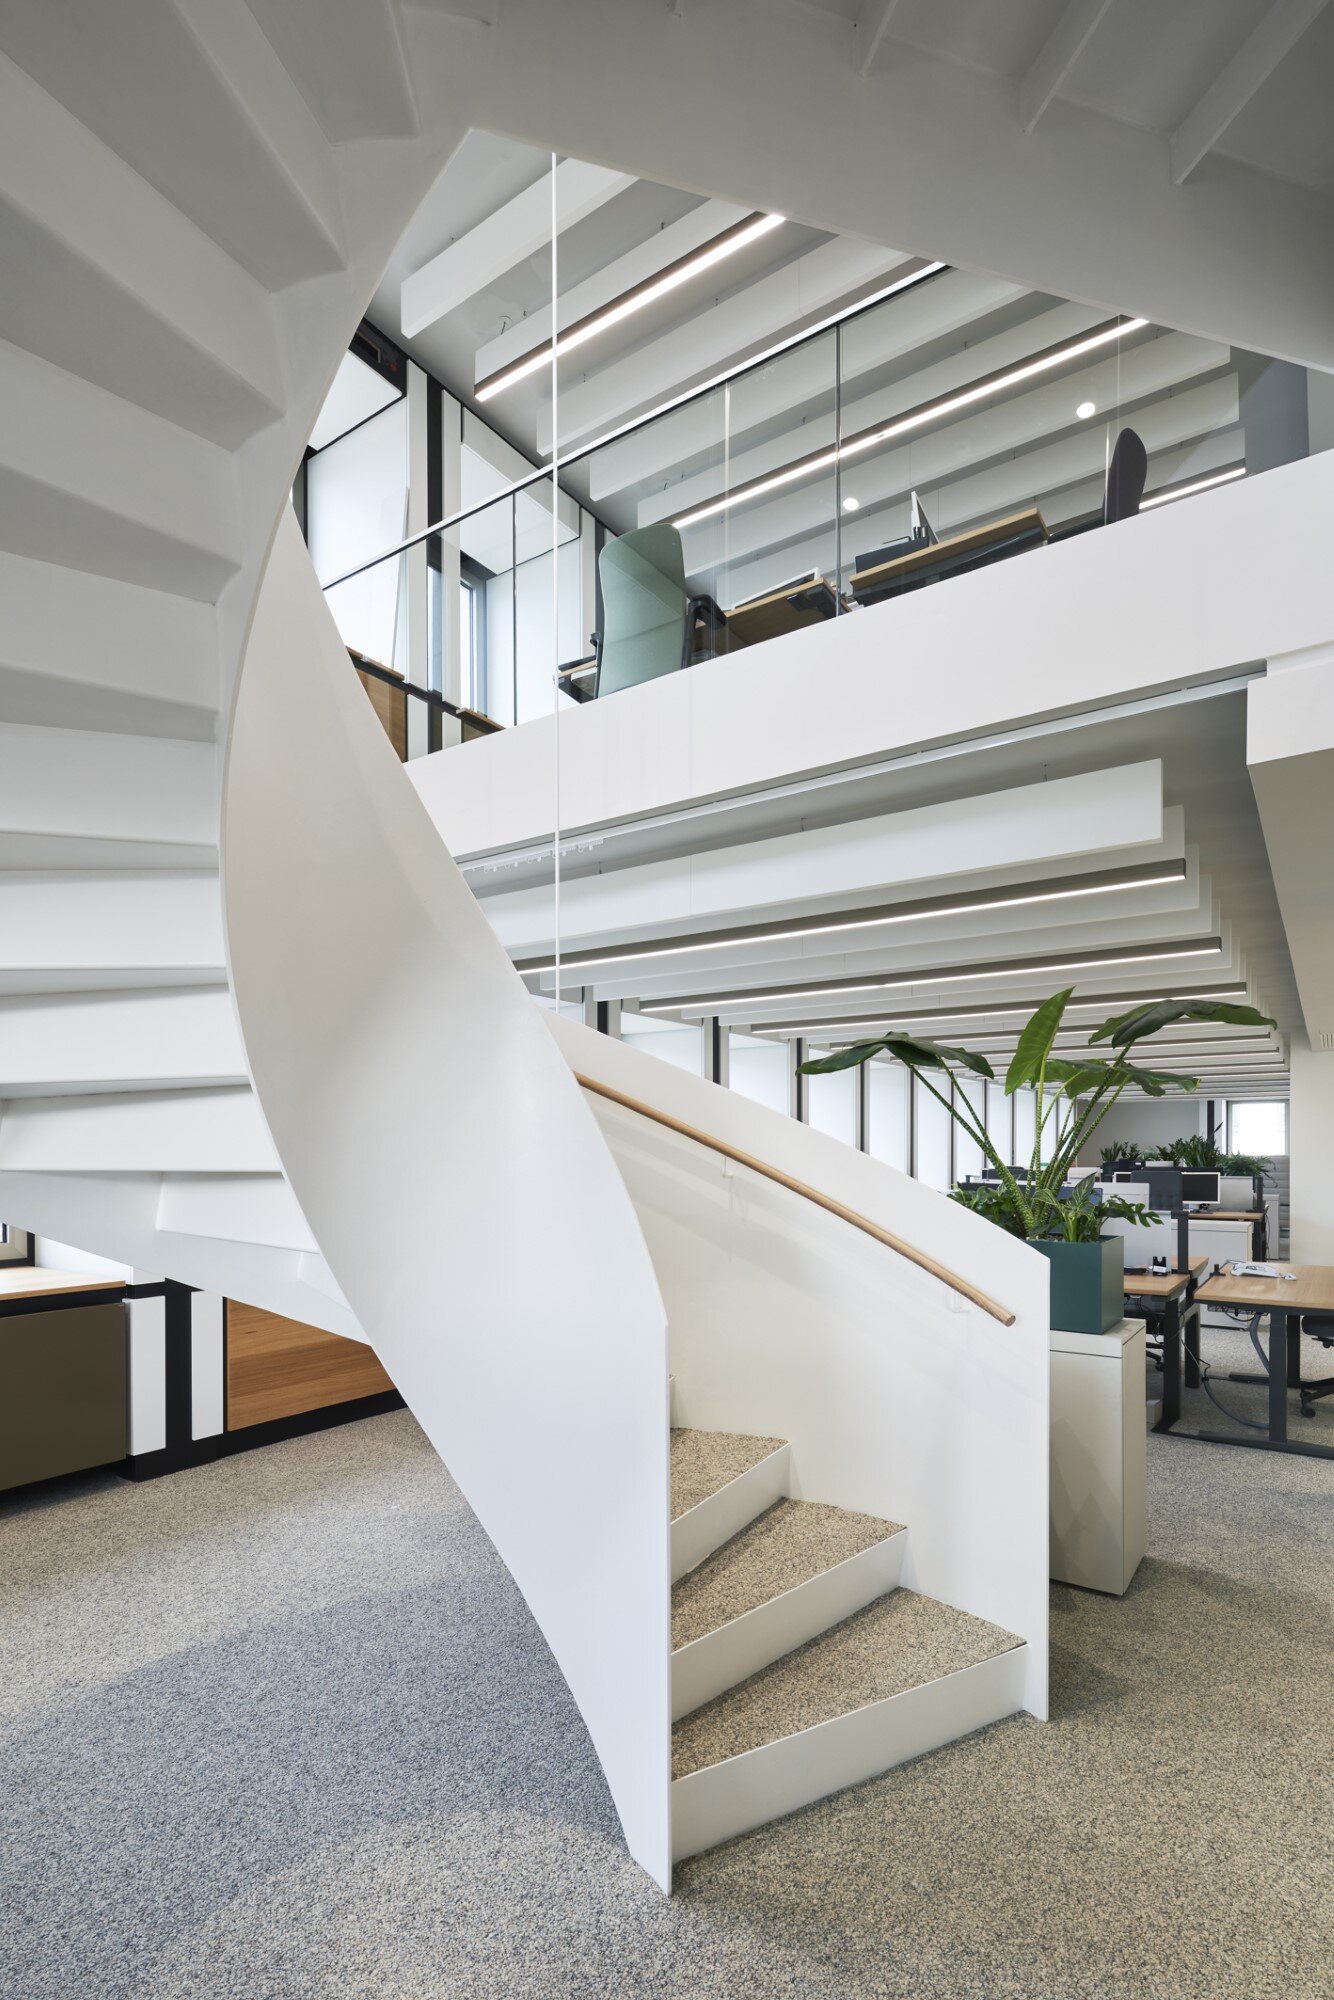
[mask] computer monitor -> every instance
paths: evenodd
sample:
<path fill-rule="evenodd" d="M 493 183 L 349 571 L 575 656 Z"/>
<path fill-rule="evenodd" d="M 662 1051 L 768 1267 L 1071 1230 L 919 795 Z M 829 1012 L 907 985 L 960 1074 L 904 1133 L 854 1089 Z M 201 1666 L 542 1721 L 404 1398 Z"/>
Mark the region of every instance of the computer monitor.
<path fill-rule="evenodd" d="M 914 489 L 911 494 L 910 529 L 914 543 L 924 545 L 937 545 L 939 537 L 924 513 L 917 493 Z"/>
<path fill-rule="evenodd" d="M 1196 1171 L 1182 1171 L 1182 1197 L 1185 1201 L 1202 1203 L 1208 1205 L 1218 1205 L 1221 1199 L 1221 1177 L 1218 1172 Z"/>
<path fill-rule="evenodd" d="M 1183 1177 L 1182 1170 L 1169 1166 L 1147 1164 L 1134 1170 L 1116 1172 L 1113 1184 L 1132 1183 L 1148 1187 L 1147 1206 L 1156 1212 L 1178 1214 L 1184 1198 L 1182 1187 Z"/>
<path fill-rule="evenodd" d="M 937 545 L 939 537 L 924 512 L 915 489 L 910 498 L 910 526 L 908 534 L 878 548 L 859 555 L 855 562 L 855 571 L 859 574 L 922 548 Z"/>

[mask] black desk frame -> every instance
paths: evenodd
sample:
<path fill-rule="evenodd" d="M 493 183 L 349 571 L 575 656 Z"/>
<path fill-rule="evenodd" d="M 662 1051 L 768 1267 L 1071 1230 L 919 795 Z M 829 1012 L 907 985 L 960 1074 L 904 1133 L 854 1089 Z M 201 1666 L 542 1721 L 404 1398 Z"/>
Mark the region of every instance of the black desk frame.
<path fill-rule="evenodd" d="M 1268 1386 L 1268 1430 L 1264 1436 L 1240 1436 L 1212 1431 L 1198 1433 L 1203 1440 L 1239 1447 L 1334 1460 L 1334 1446 L 1305 1442 L 1288 1437 L 1288 1399 L 1291 1388 L 1301 1389 L 1301 1312 L 1276 1307 L 1268 1308 L 1270 1323 L 1267 1376 L 1232 1372 L 1227 1379 Z"/>

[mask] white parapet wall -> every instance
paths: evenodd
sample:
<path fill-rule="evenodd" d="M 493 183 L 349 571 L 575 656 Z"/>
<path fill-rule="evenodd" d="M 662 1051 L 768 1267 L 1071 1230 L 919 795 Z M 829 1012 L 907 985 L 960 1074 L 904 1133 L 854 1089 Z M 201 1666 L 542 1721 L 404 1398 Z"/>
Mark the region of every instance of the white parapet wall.
<path fill-rule="evenodd" d="M 1190 683 L 1333 639 L 1325 524 L 1334 516 L 1334 452 L 1327 452 L 801 631 L 560 715 L 561 824 L 571 830 L 666 810 L 695 801 Z M 416 761 L 409 770 L 452 852 L 461 857 L 551 836 L 554 719 L 549 717 Z"/>

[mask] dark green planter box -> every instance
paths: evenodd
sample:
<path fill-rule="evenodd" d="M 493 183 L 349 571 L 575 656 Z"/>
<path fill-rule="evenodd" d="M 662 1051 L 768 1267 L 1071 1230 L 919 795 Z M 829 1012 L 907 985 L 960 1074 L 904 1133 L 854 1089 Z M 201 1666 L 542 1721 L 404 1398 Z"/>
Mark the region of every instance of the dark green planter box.
<path fill-rule="evenodd" d="M 1050 1325 L 1057 1330 L 1096 1334 L 1106 1333 L 1123 1318 L 1124 1240 L 1118 1235 L 1087 1244 L 1048 1240 L 1035 1242 L 1031 1246 L 1048 1259 L 1051 1267 Z"/>

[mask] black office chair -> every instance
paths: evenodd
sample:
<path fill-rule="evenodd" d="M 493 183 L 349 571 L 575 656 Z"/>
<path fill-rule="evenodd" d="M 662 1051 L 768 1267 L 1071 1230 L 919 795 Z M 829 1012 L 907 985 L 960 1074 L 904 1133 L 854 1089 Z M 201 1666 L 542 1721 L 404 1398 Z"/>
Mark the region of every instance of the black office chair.
<path fill-rule="evenodd" d="M 1307 1313 L 1301 1316 L 1299 1324 L 1302 1333 L 1310 1336 L 1328 1350 L 1334 1350 L 1334 1314 Z M 1334 1376 L 1308 1383 L 1303 1381 L 1299 1392 L 1301 1413 L 1305 1417 L 1314 1417 L 1314 1405 L 1317 1401 L 1334 1394 Z"/>
<path fill-rule="evenodd" d="M 1138 434 L 1129 428 L 1124 428 L 1119 434 L 1112 452 L 1101 509 L 1066 523 L 1052 531 L 1050 538 L 1053 542 L 1062 541 L 1104 525 L 1134 516 L 1139 508 L 1147 475 L 1147 451 Z"/>
<path fill-rule="evenodd" d="M 1109 524 L 1134 516 L 1138 511 L 1143 495 L 1148 466 L 1146 446 L 1136 432 L 1128 426 L 1120 432 L 1112 453 L 1106 485 L 1102 516 L 1103 524 Z"/>

